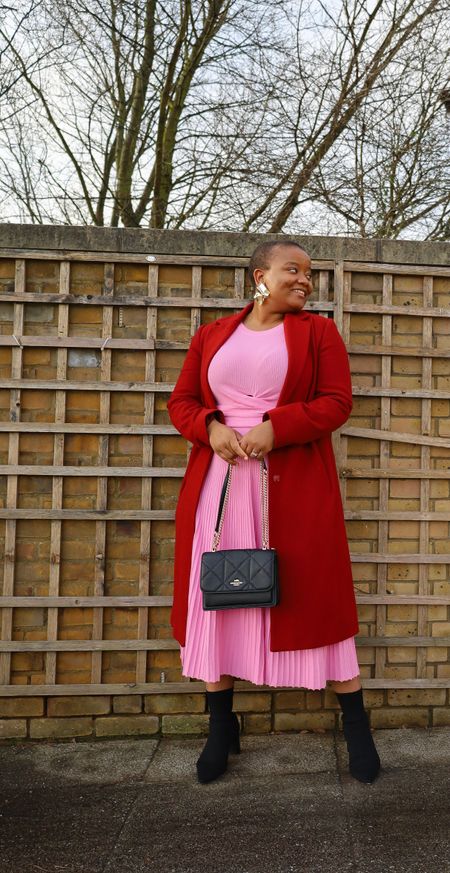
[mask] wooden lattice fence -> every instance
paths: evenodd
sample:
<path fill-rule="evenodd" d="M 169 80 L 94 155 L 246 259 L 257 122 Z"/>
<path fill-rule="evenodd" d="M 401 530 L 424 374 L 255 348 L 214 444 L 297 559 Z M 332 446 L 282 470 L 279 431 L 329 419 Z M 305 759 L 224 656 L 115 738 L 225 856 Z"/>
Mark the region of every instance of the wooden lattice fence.
<path fill-rule="evenodd" d="M 177 645 L 170 633 L 174 509 L 189 447 L 168 422 L 166 404 L 191 336 L 199 325 L 246 305 L 245 258 L 232 255 L 158 254 L 6 248 L 0 250 L 1 474 L 4 485 L 0 522 L 4 531 L 4 573 L 1 602 L 0 695 L 9 701 L 2 714 L 21 722 L 19 736 L 29 729 L 18 716 L 83 715 L 87 734 L 112 713 L 136 713 L 146 732 L 204 729 L 203 683 L 182 678 Z M 377 263 L 331 257 L 334 243 L 329 241 L 330 256 L 313 259 L 315 292 L 307 307 L 336 321 L 350 355 L 355 403 L 351 418 L 333 437 L 341 483 L 360 621 L 357 642 L 362 681 L 381 725 L 407 723 L 408 705 L 415 724 L 450 723 L 450 535 L 450 269 L 444 266 Z M 329 692 L 285 693 L 236 682 L 248 730 L 334 725 L 336 710 Z M 41 701 L 35 710 L 27 709 L 26 698 Z M 116 732 L 129 732 L 123 719 Z"/>

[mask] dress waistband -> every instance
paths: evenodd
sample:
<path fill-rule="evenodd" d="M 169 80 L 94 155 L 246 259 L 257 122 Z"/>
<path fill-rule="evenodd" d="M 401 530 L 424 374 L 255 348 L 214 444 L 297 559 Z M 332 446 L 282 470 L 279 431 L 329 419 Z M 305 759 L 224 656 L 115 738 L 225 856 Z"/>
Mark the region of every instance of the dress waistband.
<path fill-rule="evenodd" d="M 262 417 L 263 413 L 256 415 L 253 413 L 247 416 L 243 416 L 242 413 L 238 414 L 224 414 L 225 422 L 226 425 L 234 428 L 239 429 L 243 432 L 263 422 Z"/>

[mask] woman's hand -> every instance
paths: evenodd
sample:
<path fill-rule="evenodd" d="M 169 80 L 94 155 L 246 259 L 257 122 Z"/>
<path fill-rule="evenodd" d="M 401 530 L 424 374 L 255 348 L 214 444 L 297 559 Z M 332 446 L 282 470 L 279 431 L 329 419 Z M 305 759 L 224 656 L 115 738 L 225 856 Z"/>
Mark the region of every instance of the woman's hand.
<path fill-rule="evenodd" d="M 274 433 L 271 421 L 269 419 L 253 427 L 242 436 L 239 441 L 241 447 L 249 457 L 253 453 L 257 453 L 259 460 L 267 453 L 272 450 L 274 443 Z"/>
<path fill-rule="evenodd" d="M 215 453 L 228 463 L 235 465 L 238 463 L 237 456 L 248 460 L 246 453 L 239 444 L 239 440 L 242 436 L 239 432 L 228 426 L 223 424 L 214 418 L 207 426 L 209 436 L 210 444 Z"/>

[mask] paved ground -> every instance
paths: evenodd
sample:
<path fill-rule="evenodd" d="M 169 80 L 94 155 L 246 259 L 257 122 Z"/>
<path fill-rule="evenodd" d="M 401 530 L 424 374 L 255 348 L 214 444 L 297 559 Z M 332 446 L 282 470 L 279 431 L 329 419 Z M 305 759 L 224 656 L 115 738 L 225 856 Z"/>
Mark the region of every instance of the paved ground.
<path fill-rule="evenodd" d="M 343 735 L 307 733 L 242 737 L 242 755 L 231 756 L 228 772 L 217 781 L 204 786 L 196 781 L 195 763 L 205 739 L 149 739 L 41 744 L 0 745 L 2 784 L 0 803 L 0 873 L 151 873 L 335 873 L 339 871 L 363 873 L 450 873 L 450 728 L 404 729 L 373 731 L 383 769 L 373 785 L 363 785 L 349 775 L 346 745 Z"/>

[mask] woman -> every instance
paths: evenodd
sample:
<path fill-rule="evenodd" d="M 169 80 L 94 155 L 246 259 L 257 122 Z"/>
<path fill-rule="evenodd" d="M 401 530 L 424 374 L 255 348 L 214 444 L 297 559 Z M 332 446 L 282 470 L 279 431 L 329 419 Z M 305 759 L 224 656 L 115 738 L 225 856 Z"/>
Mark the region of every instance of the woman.
<path fill-rule="evenodd" d="M 372 782 L 380 770 L 380 760 L 373 741 L 363 701 L 354 637 L 359 628 L 342 503 L 330 434 L 349 418 L 352 406 L 351 378 L 346 348 L 333 321 L 303 309 L 313 289 L 310 257 L 302 247 L 290 240 L 259 244 L 250 259 L 249 274 L 255 288 L 254 301 L 237 313 L 200 327 L 193 338 L 168 406 L 170 418 L 177 430 L 193 444 L 178 500 L 176 518 L 174 600 L 171 617 L 174 636 L 180 644 L 183 675 L 205 681 L 209 714 L 209 736 L 196 765 L 199 782 L 210 782 L 226 770 L 229 751 L 240 751 L 238 718 L 232 710 L 234 678 L 245 679 L 259 685 L 323 688 L 329 679 L 341 706 L 351 774 L 360 781 Z M 269 545 L 277 551 L 280 588 L 280 600 L 276 607 L 203 611 L 199 581 L 201 553 L 210 551 L 221 491 L 228 465 L 232 465 L 232 479 L 219 548 L 261 548 L 260 461 L 264 459 L 268 469 Z"/>

